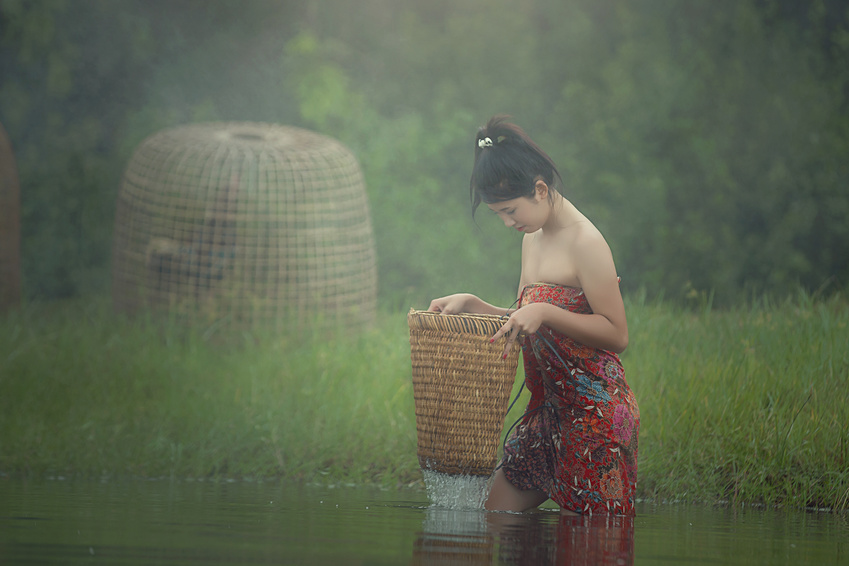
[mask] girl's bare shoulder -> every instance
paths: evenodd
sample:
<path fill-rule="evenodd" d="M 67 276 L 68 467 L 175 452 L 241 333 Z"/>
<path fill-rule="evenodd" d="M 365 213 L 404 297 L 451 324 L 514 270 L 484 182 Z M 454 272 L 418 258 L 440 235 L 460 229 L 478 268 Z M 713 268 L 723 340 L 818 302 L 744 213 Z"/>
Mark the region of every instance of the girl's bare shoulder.
<path fill-rule="evenodd" d="M 585 219 L 576 222 L 562 231 L 561 238 L 565 245 L 567 245 L 573 254 L 581 254 L 589 249 L 589 251 L 596 251 L 600 248 L 609 248 L 606 240 L 600 231 L 591 221 Z"/>

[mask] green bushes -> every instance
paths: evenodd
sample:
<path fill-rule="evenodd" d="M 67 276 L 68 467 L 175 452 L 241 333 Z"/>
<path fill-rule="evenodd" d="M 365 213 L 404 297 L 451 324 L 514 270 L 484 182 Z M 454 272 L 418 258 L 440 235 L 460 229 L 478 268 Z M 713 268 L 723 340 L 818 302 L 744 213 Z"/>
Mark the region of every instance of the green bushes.
<path fill-rule="evenodd" d="M 164 3 L 118 0 L 111 2 L 4 2 L 0 8 L 0 117 L 18 154 L 22 190 L 25 291 L 31 298 L 71 297 L 108 289 L 112 211 L 121 175 L 131 151 L 145 136 L 168 126 L 206 120 L 257 120 L 303 126 L 337 138 L 352 148 L 363 166 L 375 224 L 382 301 L 395 307 L 461 289 L 497 297 L 511 294 L 518 278 L 519 243 L 483 211 L 477 227 L 469 217 L 467 190 L 474 130 L 493 113 L 510 113 L 558 162 L 566 184 L 563 190 L 597 224 L 612 245 L 625 289 L 678 299 L 690 293 L 714 293 L 717 305 L 733 305 L 762 292 L 781 297 L 792 289 L 841 291 L 849 280 L 847 164 L 847 17 L 841 0 L 821 0 L 799 8 L 774 0 L 668 2 L 619 0 L 421 2 L 374 0 L 354 3 L 330 0 L 319 10 L 309 2 Z"/>

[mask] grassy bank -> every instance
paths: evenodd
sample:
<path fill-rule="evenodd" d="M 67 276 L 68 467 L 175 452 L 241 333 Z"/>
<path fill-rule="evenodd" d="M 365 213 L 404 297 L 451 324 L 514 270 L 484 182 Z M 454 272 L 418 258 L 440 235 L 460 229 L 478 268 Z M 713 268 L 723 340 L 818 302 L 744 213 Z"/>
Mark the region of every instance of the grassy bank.
<path fill-rule="evenodd" d="M 130 323 L 111 316 L 107 303 L 97 300 L 55 305 L 33 305 L 0 318 L 0 472 L 100 476 L 276 478 L 305 481 L 405 484 L 419 482 L 406 313 L 381 314 L 375 328 L 355 336 L 324 336 L 246 340 L 237 347 L 219 347 L 200 336 L 172 329 L 161 332 L 149 324 Z M 695 313 L 632 299 L 628 305 L 632 344 L 622 358 L 641 407 L 640 496 L 663 500 L 751 502 L 846 509 L 849 505 L 849 407 L 845 401 L 849 368 L 849 306 L 842 300 L 813 301 L 804 296 L 778 304 L 762 304 L 727 312 L 704 309 Z M 508 425 L 521 414 L 521 401 L 508 417 Z"/>
<path fill-rule="evenodd" d="M 160 332 L 152 324 L 134 324 L 112 318 L 107 305 L 99 302 L 51 307 L 35 306 L 5 320 L 0 327 L 0 358 L 4 362 L 0 383 L 0 470 L 13 472 L 186 477 L 284 477 L 297 480 L 330 479 L 350 481 L 412 481 L 417 473 L 413 404 L 409 374 L 409 349 L 405 319 L 385 318 L 383 326 L 357 338 L 280 338 L 261 341 L 245 340 L 237 347 L 222 347 L 204 340 L 202 336 L 173 328 Z"/>
<path fill-rule="evenodd" d="M 640 485 L 644 496 L 667 499 L 766 503 L 846 509 L 849 505 L 849 408 L 846 391 L 849 380 L 849 304 L 837 298 L 818 302 L 803 295 L 778 304 L 762 304 L 728 312 L 704 310 L 698 314 L 680 312 L 661 306 L 633 305 L 629 312 L 634 337 L 625 358 L 630 380 L 639 398 L 642 420 L 640 443 Z"/>

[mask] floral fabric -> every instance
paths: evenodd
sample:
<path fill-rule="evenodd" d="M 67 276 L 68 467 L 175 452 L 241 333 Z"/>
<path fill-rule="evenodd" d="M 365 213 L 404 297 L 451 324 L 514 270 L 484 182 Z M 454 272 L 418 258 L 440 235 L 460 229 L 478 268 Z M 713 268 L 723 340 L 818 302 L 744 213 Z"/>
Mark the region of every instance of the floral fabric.
<path fill-rule="evenodd" d="M 542 490 L 562 508 L 576 513 L 633 515 L 637 472 L 639 410 L 635 399 L 625 380 L 625 375 L 619 357 L 611 352 L 586 346 L 570 338 L 543 327 L 534 335 L 525 337 L 523 347 L 525 382 L 531 394 L 526 414 L 506 442 L 502 466 L 508 480 L 518 488 Z M 537 302 L 547 302 L 576 313 L 592 314 L 589 304 L 581 289 L 549 284 L 532 284 L 522 290 L 521 305 Z"/>

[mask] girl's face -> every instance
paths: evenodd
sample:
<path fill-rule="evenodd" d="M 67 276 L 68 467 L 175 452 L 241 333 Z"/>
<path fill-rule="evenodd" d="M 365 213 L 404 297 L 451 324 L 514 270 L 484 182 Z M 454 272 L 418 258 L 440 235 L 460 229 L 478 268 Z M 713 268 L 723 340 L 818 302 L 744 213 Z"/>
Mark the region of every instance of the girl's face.
<path fill-rule="evenodd" d="M 545 188 L 541 189 L 538 182 L 534 195 L 530 197 L 524 197 L 493 203 L 487 205 L 493 212 L 499 216 L 507 227 L 511 227 L 524 233 L 533 233 L 542 228 L 549 216 L 550 208 L 547 196 L 547 187 L 542 183 Z"/>

